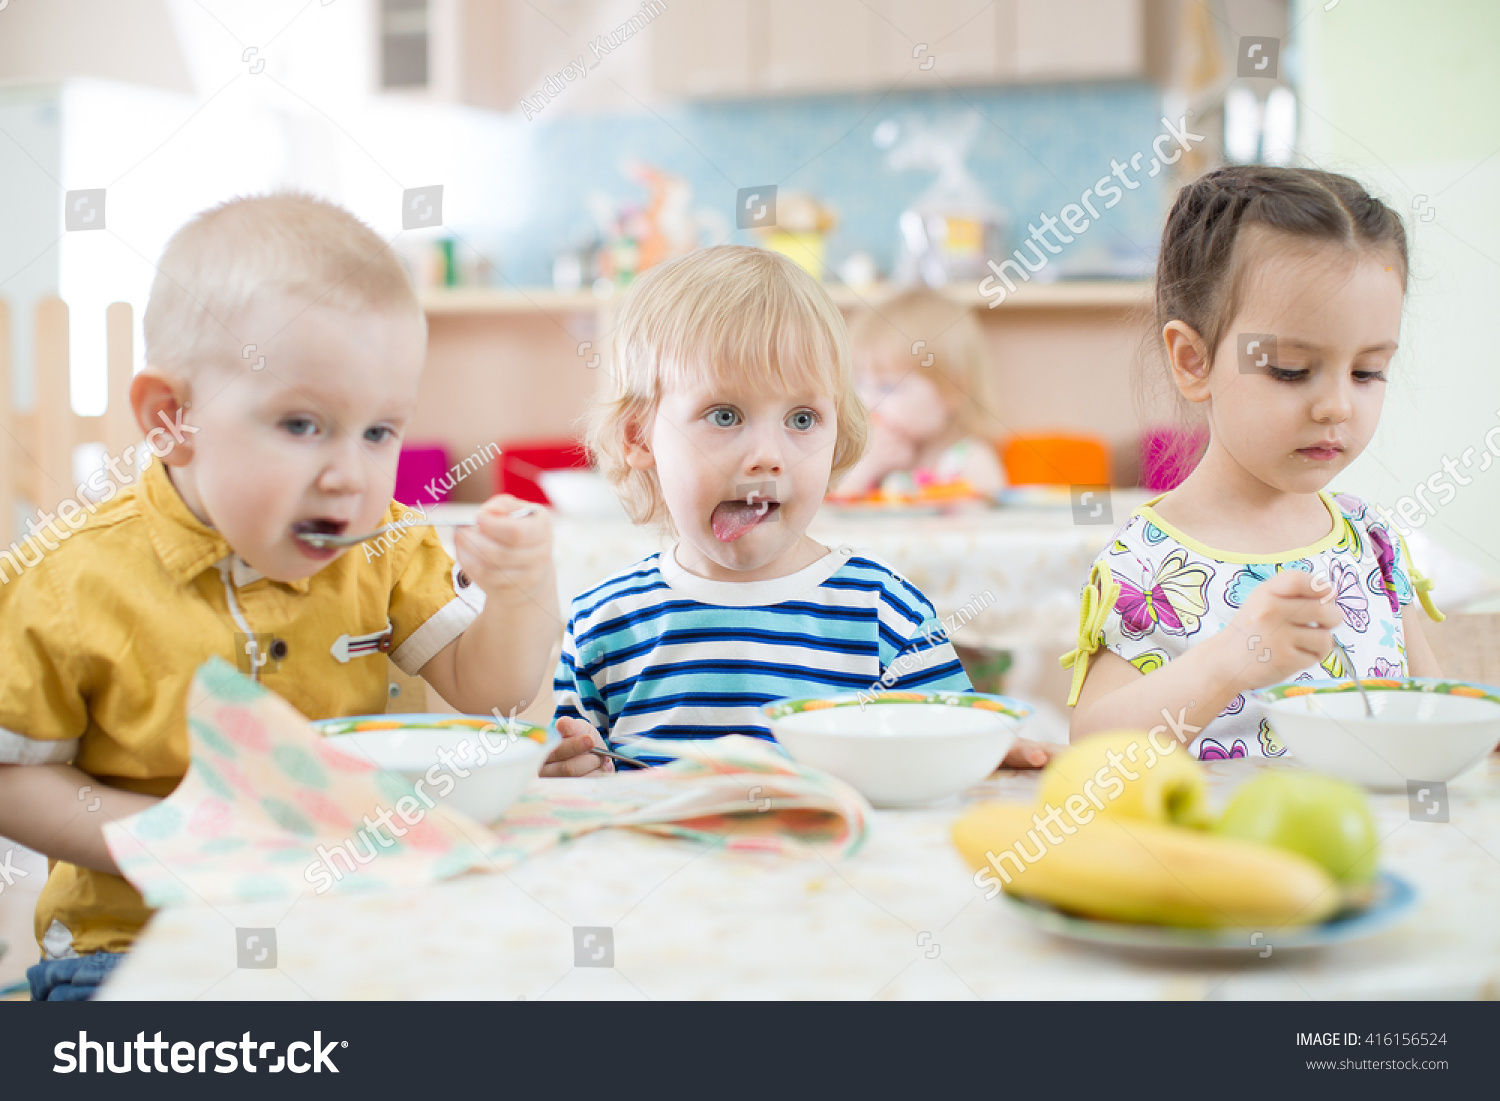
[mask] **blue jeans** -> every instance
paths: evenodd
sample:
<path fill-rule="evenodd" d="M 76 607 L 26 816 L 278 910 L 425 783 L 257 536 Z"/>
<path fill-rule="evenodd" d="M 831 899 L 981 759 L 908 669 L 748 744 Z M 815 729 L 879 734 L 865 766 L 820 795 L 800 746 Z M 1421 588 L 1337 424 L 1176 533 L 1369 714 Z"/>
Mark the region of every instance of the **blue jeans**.
<path fill-rule="evenodd" d="M 122 953 L 98 952 L 77 958 L 57 960 L 45 960 L 29 968 L 27 974 L 33 1001 L 66 1001 L 89 1000 L 97 993 L 99 987 L 112 971 L 127 957 Z"/>

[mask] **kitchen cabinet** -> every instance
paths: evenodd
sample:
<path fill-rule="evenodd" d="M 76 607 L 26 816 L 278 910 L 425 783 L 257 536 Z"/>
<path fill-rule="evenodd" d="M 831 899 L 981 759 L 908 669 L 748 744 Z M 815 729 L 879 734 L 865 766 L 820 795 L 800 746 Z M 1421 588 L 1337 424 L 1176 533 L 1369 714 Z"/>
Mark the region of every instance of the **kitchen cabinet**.
<path fill-rule="evenodd" d="M 1014 73 L 1017 80 L 1097 79 L 1124 78 L 1141 75 L 1145 66 L 1144 20 L 1140 0 L 1069 0 L 1064 4 L 1051 0 L 1014 0 Z"/>
<path fill-rule="evenodd" d="M 753 86 L 756 69 L 765 52 L 764 21 L 757 17 L 763 5 L 757 0 L 700 0 L 690 4 L 676 4 L 669 10 L 670 17 L 657 20 L 651 27 L 651 79 L 657 93 L 685 98 L 743 93 Z"/>
<path fill-rule="evenodd" d="M 760 74 L 760 90 L 812 92 L 841 91 L 872 86 L 881 82 L 877 73 L 874 40 L 879 13 L 875 7 L 859 0 L 819 0 L 818 4 L 800 0 L 768 0 L 759 7 L 766 24 L 766 58 Z"/>
<path fill-rule="evenodd" d="M 904 88 L 1058 80 L 1103 80 L 1146 76 L 1145 16 L 1148 0 L 859 0 L 698 0 L 690 7 L 676 5 L 653 26 L 651 73 L 654 93 L 677 98 L 869 91 L 898 86 Z"/>
<path fill-rule="evenodd" d="M 876 28 L 877 69 L 882 83 L 908 88 L 940 86 L 946 83 L 982 83 L 1009 80 L 1014 76 L 1014 50 L 1013 35 L 1015 0 L 875 0 L 881 17 Z"/>

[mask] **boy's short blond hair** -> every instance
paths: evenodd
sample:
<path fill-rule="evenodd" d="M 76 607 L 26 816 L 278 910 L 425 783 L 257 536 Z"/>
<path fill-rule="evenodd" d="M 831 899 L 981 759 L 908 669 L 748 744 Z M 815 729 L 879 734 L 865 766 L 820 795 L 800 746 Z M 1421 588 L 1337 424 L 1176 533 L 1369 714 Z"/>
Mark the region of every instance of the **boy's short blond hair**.
<path fill-rule="evenodd" d="M 631 468 L 625 457 L 633 433 L 645 434 L 663 393 L 690 384 L 749 381 L 768 392 L 808 390 L 831 396 L 835 404 L 836 436 L 830 484 L 834 484 L 864 453 L 868 432 L 867 412 L 855 394 L 848 332 L 840 312 L 821 285 L 791 260 L 768 250 L 738 245 L 703 249 L 651 269 L 631 287 L 620 308 L 602 390 L 586 418 L 586 445 L 600 472 L 615 489 L 633 522 L 669 522 L 656 474 Z"/>
<path fill-rule="evenodd" d="M 245 363 L 244 346 L 256 336 L 242 332 L 240 321 L 251 303 L 271 292 L 342 311 L 409 311 L 423 319 L 420 303 L 398 258 L 383 239 L 351 213 L 332 203 L 303 194 L 282 193 L 231 200 L 199 214 L 172 235 L 160 260 L 143 320 L 146 361 L 152 366 L 189 374 L 202 365 L 234 366 Z M 260 334 L 262 344 L 273 334 Z"/>
<path fill-rule="evenodd" d="M 972 309 L 924 286 L 905 290 L 876 309 L 864 311 L 851 325 L 851 343 L 856 371 L 878 364 L 899 375 L 915 369 L 929 375 L 946 398 L 955 403 L 960 424 L 969 435 L 984 437 L 992 433 L 985 423 L 989 388 L 982 335 Z M 932 362 L 923 366 L 929 354 Z"/>

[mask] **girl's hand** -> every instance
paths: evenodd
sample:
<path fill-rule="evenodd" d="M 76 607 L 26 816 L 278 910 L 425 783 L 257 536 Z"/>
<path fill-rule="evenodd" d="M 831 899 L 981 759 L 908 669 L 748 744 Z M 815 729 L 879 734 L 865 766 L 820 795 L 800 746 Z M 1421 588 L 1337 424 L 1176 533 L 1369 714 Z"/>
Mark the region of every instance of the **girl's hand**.
<path fill-rule="evenodd" d="M 881 456 L 888 471 L 908 469 L 914 464 L 917 456 L 917 442 L 886 420 L 877 416 L 872 418 L 869 437 L 868 450 Z"/>
<path fill-rule="evenodd" d="M 485 593 L 488 601 L 515 604 L 531 600 L 555 587 L 552 554 L 552 536 L 550 514 L 538 505 L 530 515 L 518 518 L 508 515 L 528 503 L 508 495 L 498 495 L 487 501 L 476 515 L 476 527 L 457 529 L 455 533 L 456 557 L 465 574 Z"/>
<path fill-rule="evenodd" d="M 615 763 L 592 752 L 593 748 L 607 748 L 598 732 L 588 723 L 580 719 L 565 717 L 557 720 L 557 728 L 563 739 L 542 765 L 539 774 L 544 777 L 579 777 L 595 771 L 613 772 Z"/>
<path fill-rule="evenodd" d="M 1023 740 L 1017 740 L 1008 751 L 999 767 L 1007 769 L 1042 769 L 1065 747 Z"/>
<path fill-rule="evenodd" d="M 878 418 L 872 418 L 867 448 L 863 456 L 836 486 L 839 493 L 849 495 L 860 495 L 877 489 L 886 476 L 895 471 L 909 469 L 916 460 L 916 446 L 910 439 Z"/>
<path fill-rule="evenodd" d="M 1332 630 L 1345 622 L 1326 581 L 1316 582 L 1311 575 L 1298 570 L 1281 571 L 1255 588 L 1229 627 L 1218 636 L 1226 647 L 1226 672 L 1241 689 L 1264 687 L 1284 681 L 1313 664 L 1320 662 L 1333 648 Z"/>

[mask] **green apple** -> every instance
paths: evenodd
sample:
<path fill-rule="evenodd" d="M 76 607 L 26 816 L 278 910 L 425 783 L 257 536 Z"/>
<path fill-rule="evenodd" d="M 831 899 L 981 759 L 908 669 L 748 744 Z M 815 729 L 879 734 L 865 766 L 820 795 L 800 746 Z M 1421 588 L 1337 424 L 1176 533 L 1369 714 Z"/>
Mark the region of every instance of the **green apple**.
<path fill-rule="evenodd" d="M 1228 837 L 1257 841 L 1302 854 L 1320 865 L 1344 888 L 1356 888 L 1373 882 L 1377 867 L 1379 840 L 1371 811 L 1361 790 L 1348 782 L 1313 773 L 1278 769 L 1255 777 L 1241 786 L 1234 794 L 1214 830 Z"/>

